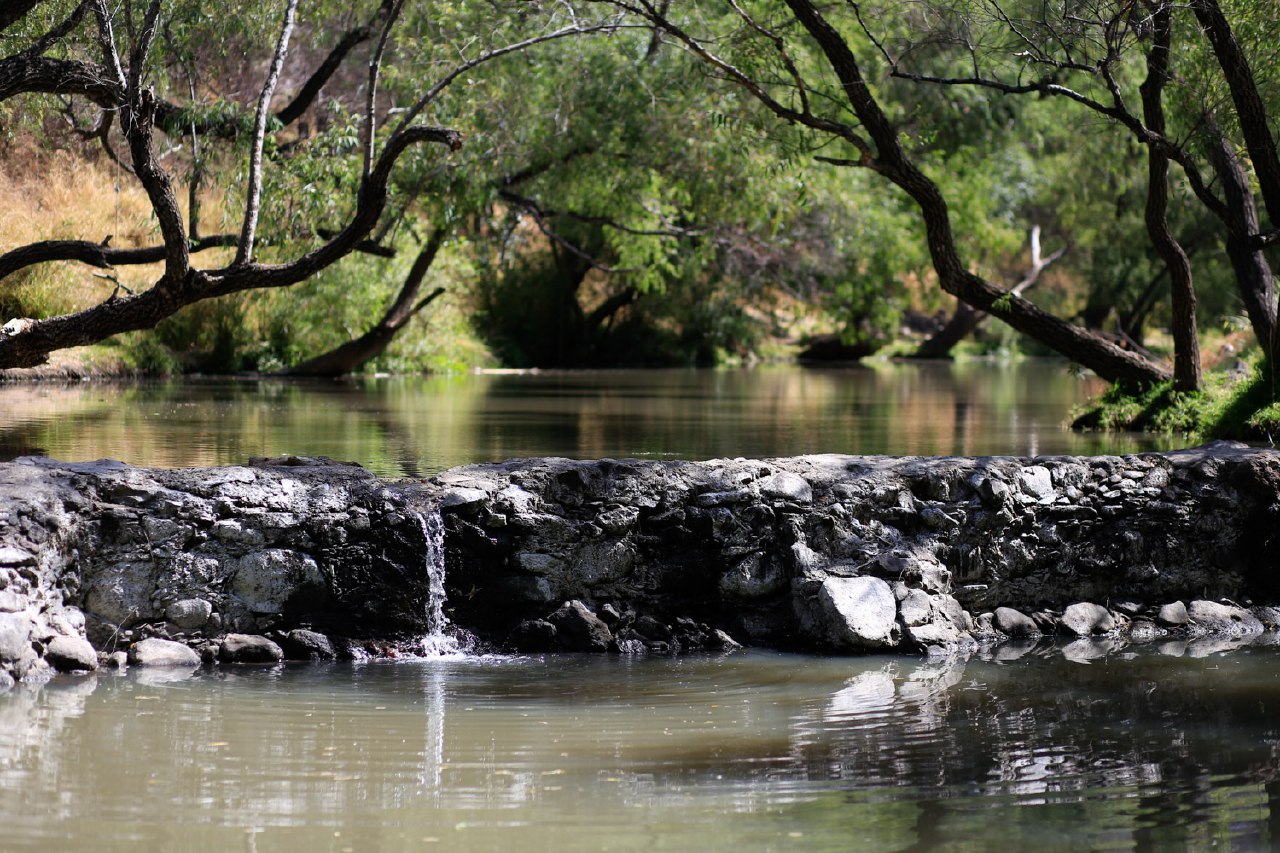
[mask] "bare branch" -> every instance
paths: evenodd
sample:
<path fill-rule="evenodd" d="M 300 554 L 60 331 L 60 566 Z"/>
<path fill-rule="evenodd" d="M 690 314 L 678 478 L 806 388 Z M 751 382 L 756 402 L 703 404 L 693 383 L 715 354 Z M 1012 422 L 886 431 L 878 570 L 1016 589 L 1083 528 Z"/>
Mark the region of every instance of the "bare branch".
<path fill-rule="evenodd" d="M 365 145 L 362 175 L 366 179 L 372 167 L 375 149 L 376 120 L 375 115 L 376 98 L 382 61 L 391 31 L 403 8 L 403 0 L 396 0 L 388 16 L 374 54 L 369 64 L 369 77 L 365 123 Z"/>
<path fill-rule="evenodd" d="M 244 265 L 252 262 L 255 236 L 260 205 L 262 156 L 269 105 L 284 61 L 294 24 L 294 17 L 298 0 L 288 0 L 281 31 L 267 76 L 260 93 L 256 115 L 250 159 L 245 214 L 235 261 L 235 265 Z"/>

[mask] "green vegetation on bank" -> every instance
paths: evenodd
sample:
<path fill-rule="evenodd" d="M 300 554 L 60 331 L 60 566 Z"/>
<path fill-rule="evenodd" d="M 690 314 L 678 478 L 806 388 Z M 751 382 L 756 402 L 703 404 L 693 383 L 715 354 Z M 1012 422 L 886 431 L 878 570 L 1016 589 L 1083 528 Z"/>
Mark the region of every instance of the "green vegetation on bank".
<path fill-rule="evenodd" d="M 1280 108 L 1280 83 L 1268 61 L 1275 2 L 1110 0 L 1070 12 L 1032 1 L 820 4 L 806 0 L 635 4 L 567 0 L 270 2 L 159 0 L 116 7 L 93 0 L 26 0 L 0 20 L 0 239 L 0 368 L 33 365 L 66 347 L 113 340 L 103 362 L 147 373 L 293 372 L 314 375 L 460 369 L 707 365 L 792 357 L 810 342 L 828 356 L 1057 353 L 1138 394 L 1114 391 L 1083 424 L 1265 437 L 1274 418 L 1274 389 L 1262 377 L 1234 383 L 1213 372 L 1208 350 L 1220 326 L 1251 336 L 1257 364 L 1280 363 L 1273 261 L 1280 237 L 1280 162 L 1272 118 Z"/>
<path fill-rule="evenodd" d="M 1175 390 L 1171 381 L 1135 390 L 1113 385 L 1074 418 L 1072 427 L 1086 430 L 1124 430 L 1177 433 L 1195 440 L 1234 439 L 1274 443 L 1280 434 L 1280 387 L 1274 367 L 1256 352 L 1246 361 L 1239 362 L 1235 369 L 1208 372 L 1201 390 L 1187 392 Z"/>

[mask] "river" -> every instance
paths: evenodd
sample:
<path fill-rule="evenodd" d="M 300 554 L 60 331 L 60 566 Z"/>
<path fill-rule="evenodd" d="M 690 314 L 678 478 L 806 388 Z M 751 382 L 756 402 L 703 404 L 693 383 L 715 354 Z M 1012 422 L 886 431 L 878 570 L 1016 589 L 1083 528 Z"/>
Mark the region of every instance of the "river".
<path fill-rule="evenodd" d="M 673 659 L 567 655 L 467 657 L 171 672 L 136 670 L 18 686 L 0 699 L 0 848 L 30 850 L 354 851 L 463 850 L 1059 850 L 1273 849 L 1280 845 L 1280 657 L 1275 646 L 1207 641 L 1128 645 L 1088 642 L 1000 646 L 966 660 L 928 661 L 910 657 L 810 658 L 754 651 Z M 110 457 L 157 466 L 227 464 L 262 455 L 322 455 L 358 461 L 387 476 L 425 475 L 465 462 L 524 456 L 687 458 L 794 455 L 808 452 L 982 454 L 1126 453 L 1175 445 L 1173 437 L 1074 435 L 1062 428 L 1070 410 L 1098 387 L 1051 362 L 1002 366 L 979 363 L 952 366 L 518 374 L 310 383 L 228 380 L 0 387 L 0 459 L 35 452 L 70 460 Z"/>

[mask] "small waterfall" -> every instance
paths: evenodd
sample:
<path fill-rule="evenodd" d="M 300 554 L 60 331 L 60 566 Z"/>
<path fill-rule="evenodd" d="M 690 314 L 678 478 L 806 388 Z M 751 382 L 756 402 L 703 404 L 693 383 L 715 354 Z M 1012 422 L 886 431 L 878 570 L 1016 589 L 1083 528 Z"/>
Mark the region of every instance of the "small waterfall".
<path fill-rule="evenodd" d="M 446 601 L 443 521 L 438 511 L 433 510 L 425 514 L 419 513 L 418 517 L 424 537 L 425 544 L 424 563 L 428 581 L 428 600 L 425 613 L 427 633 L 421 640 L 424 657 L 459 657 L 467 652 L 463 641 L 467 635 L 451 625 L 443 610 Z"/>

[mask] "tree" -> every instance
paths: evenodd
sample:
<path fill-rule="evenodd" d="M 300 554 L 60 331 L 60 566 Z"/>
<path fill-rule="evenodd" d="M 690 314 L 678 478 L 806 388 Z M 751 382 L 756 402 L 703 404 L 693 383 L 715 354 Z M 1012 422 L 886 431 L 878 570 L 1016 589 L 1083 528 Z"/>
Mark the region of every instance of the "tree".
<path fill-rule="evenodd" d="M 1268 123 L 1266 102 L 1228 15 L 1216 0 L 1197 0 L 1188 6 L 1164 0 L 1100 3 L 1067 15 L 1043 5 L 986 1 L 936 4 L 988 36 L 980 49 L 961 51 L 970 72 L 957 76 L 941 76 L 908 69 L 885 52 L 894 76 L 932 84 L 978 86 L 1008 94 L 1034 94 L 1066 100 L 1113 120 L 1147 148 L 1149 169 L 1146 215 L 1148 232 L 1171 281 L 1177 343 L 1176 385 L 1184 390 L 1198 386 L 1198 354 L 1194 324 L 1196 298 L 1188 256 L 1171 232 L 1168 216 L 1169 163 L 1177 164 L 1195 197 L 1219 222 L 1238 293 L 1269 364 L 1280 355 L 1273 276 L 1263 250 L 1274 238 L 1274 229 L 1262 229 L 1247 170 L 1236 150 L 1245 148 L 1265 207 L 1274 216 L 1267 194 L 1280 197 L 1280 162 Z M 1138 88 L 1141 110 L 1130 107 L 1133 92 L 1128 81 L 1135 56 L 1143 60 L 1147 76 Z M 1166 113 L 1167 91 L 1174 85 L 1177 126 L 1171 127 Z M 1263 10 L 1238 4 L 1232 11 L 1238 24 Z M 1183 68 L 1175 75 L 1172 63 L 1176 43 Z M 1230 139 L 1231 128 L 1238 129 L 1243 145 Z M 1229 97 L 1218 97 L 1224 85 Z"/>
<path fill-rule="evenodd" d="M 899 130 L 869 85 L 851 43 L 810 0 L 786 0 L 789 15 L 768 21 L 751 13 L 743 3 L 729 3 L 741 27 L 733 44 L 755 64 L 740 66 L 712 50 L 713 39 L 685 28 L 700 24 L 687 9 L 678 22 L 665 5 L 641 0 L 611 0 L 612 4 L 650 23 L 665 38 L 672 39 L 716 72 L 752 95 L 781 119 L 807 128 L 852 152 L 850 157 L 822 156 L 825 163 L 871 170 L 906 193 L 916 204 L 925 227 L 928 249 L 941 287 L 973 307 L 999 317 L 1008 324 L 1114 382 L 1149 383 L 1168 378 L 1167 369 L 1138 354 L 1127 351 L 1085 329 L 1070 324 L 990 282 L 967 267 L 958 251 L 947 202 L 939 186 L 921 170 L 899 135 Z M 798 47 L 788 36 L 798 24 L 811 41 Z M 797 52 L 816 46 L 817 58 Z M 758 57 L 773 57 L 766 67 Z M 816 73 L 824 74 L 820 83 L 814 83 Z M 857 3 L 847 5 L 857 14 Z"/>
<path fill-rule="evenodd" d="M 201 44 L 204 9 L 201 0 L 151 0 L 141 9 L 129 4 L 114 12 L 103 0 L 22 2 L 0 17 L 3 32 L 17 34 L 26 44 L 0 61 L 0 103 L 18 97 L 47 106 L 49 97 L 66 99 L 66 111 L 75 117 L 87 104 L 99 113 L 88 135 L 114 156 L 117 139 L 128 152 L 122 162 L 147 193 L 158 226 L 161 246 L 119 250 L 95 241 L 50 241 L 13 249 L 0 258 L 0 271 L 6 274 L 34 263 L 70 259 L 101 266 L 162 260 L 164 270 L 148 289 L 122 295 L 117 291 L 101 303 L 57 317 L 12 319 L 0 329 L 0 367 L 23 367 L 42 363 L 52 350 L 101 340 L 119 332 L 149 328 L 189 304 L 251 289 L 290 287 L 365 247 L 386 211 L 397 164 L 421 162 L 420 145 L 431 142 L 455 151 L 463 144 L 460 131 L 417 121 L 455 81 L 482 64 L 563 37 L 613 29 L 609 23 L 582 23 L 560 4 L 524 4 L 485 33 L 487 46 L 452 55 L 447 66 L 420 44 L 396 48 L 399 30 L 420 31 L 429 23 L 401 0 L 386 0 L 357 27 L 342 29 L 339 4 L 322 4 L 311 36 L 332 39 L 333 48 L 285 107 L 273 113 L 271 107 L 296 23 L 297 0 L 290 0 L 272 9 L 248 3 L 224 10 L 210 26 L 240 27 L 237 39 L 268 39 L 267 68 L 251 112 L 244 104 L 218 104 L 198 96 L 193 63 Z M 338 226 L 328 231 L 315 227 L 308 241 L 288 232 L 262 239 L 264 188 L 274 185 L 268 174 L 308 160 L 298 153 L 309 147 L 323 149 L 331 181 L 345 204 L 321 203 L 339 214 Z M 347 120 L 319 138 L 307 139 L 299 121 L 359 45 L 372 45 L 361 104 L 339 105 Z M 215 167 L 232 184 L 243 175 L 245 190 L 240 227 L 232 234 L 203 237 L 199 234 L 200 185 Z M 185 216 L 177 196 L 175 166 L 166 165 L 158 144 L 160 134 L 206 150 L 178 165 L 187 166 L 190 200 Z M 430 86 L 418 81 L 413 99 L 400 106 L 379 95 L 391 56 L 399 61 L 391 77 L 435 80 Z M 236 254 L 231 262 L 200 269 L 192 255 L 212 247 L 233 247 Z M 186 82 L 187 98 L 163 97 Z M 223 162 L 206 151 L 216 143 L 223 145 Z M 282 256 L 273 262 L 261 260 L 266 253 Z"/>

